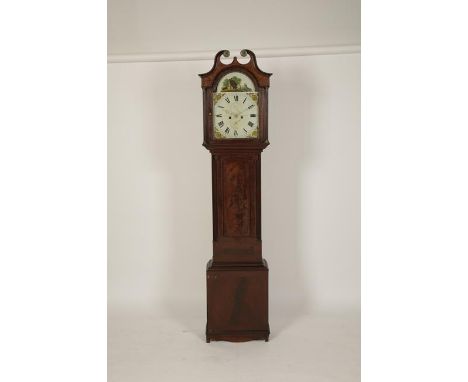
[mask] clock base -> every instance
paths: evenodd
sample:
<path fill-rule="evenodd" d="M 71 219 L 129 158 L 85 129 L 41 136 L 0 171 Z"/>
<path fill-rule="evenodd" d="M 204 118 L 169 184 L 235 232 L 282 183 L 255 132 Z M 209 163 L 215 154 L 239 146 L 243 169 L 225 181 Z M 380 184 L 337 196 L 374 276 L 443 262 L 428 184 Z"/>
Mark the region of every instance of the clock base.
<path fill-rule="evenodd" d="M 258 331 L 248 331 L 218 332 L 206 333 L 206 342 L 208 343 L 212 341 L 219 341 L 240 342 L 244 342 L 254 340 L 263 340 L 268 343 L 270 332 L 268 328 L 268 330 Z"/>
<path fill-rule="evenodd" d="M 239 342 L 254 340 L 263 340 L 268 341 L 270 332 L 268 321 L 268 266 L 264 258 L 261 264 L 245 264 L 214 265 L 212 259 L 207 264 L 207 315 L 206 340 Z"/>

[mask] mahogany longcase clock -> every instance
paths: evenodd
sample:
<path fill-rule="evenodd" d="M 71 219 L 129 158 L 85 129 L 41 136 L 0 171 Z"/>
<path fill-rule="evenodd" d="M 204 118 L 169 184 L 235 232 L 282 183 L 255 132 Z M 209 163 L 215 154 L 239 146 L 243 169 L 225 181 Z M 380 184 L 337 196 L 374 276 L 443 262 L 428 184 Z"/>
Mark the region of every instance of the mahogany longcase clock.
<path fill-rule="evenodd" d="M 267 342 L 270 334 L 268 319 L 268 266 L 262 255 L 261 226 L 261 152 L 268 144 L 268 91 L 270 74 L 259 69 L 254 52 L 243 49 L 241 56 L 250 56 L 250 60 L 245 64 L 240 63 L 235 56 L 230 64 L 221 63 L 221 56 L 229 57 L 230 53 L 224 50 L 216 54 L 213 67 L 208 73 L 200 74 L 203 92 L 204 146 L 211 152 L 212 158 L 213 257 L 207 264 L 206 278 L 207 282 L 207 315 L 206 340 L 246 341 L 263 339 Z"/>

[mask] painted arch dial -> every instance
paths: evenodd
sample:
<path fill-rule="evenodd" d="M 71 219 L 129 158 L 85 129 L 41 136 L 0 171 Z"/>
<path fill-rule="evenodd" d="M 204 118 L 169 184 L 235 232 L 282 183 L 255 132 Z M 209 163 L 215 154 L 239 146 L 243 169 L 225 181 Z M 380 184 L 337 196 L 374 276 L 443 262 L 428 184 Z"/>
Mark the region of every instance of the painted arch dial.
<path fill-rule="evenodd" d="M 232 72 L 222 77 L 218 84 L 217 90 L 213 95 L 213 120 L 214 138 L 219 139 L 258 138 L 258 94 L 255 90 L 255 86 L 250 78 L 244 74 L 239 72 Z"/>

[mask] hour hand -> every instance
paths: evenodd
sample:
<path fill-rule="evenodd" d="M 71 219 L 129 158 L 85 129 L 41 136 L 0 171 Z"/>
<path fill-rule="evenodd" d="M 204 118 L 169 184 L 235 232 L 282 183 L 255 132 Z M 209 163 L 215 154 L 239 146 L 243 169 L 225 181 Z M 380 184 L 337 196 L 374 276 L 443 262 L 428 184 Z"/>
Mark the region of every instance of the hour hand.
<path fill-rule="evenodd" d="M 232 111 L 231 111 L 228 109 L 222 108 L 222 110 L 219 110 L 218 108 L 218 112 L 222 112 L 227 114 L 231 114 L 232 116 Z"/>

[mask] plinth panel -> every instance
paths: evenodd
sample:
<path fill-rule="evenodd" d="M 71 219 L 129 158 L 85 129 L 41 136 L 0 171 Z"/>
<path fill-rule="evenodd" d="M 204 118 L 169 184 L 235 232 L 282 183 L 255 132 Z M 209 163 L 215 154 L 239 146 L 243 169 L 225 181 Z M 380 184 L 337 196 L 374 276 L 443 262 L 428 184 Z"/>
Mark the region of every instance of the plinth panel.
<path fill-rule="evenodd" d="M 268 340 L 269 333 L 268 316 L 268 268 L 265 261 L 262 265 L 256 266 L 224 267 L 213 267 L 210 261 L 207 271 L 207 328 L 206 333 L 207 341 L 212 340 L 243 341 L 258 339 Z"/>

